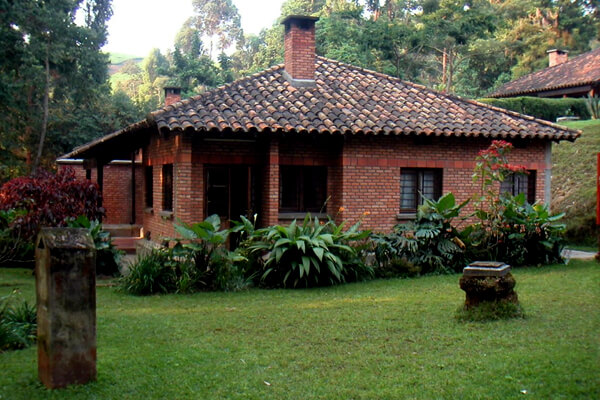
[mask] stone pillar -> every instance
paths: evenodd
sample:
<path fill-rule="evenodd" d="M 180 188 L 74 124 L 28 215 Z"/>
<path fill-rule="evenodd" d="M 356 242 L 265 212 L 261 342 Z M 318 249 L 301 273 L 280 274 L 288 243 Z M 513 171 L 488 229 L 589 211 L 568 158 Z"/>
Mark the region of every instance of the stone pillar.
<path fill-rule="evenodd" d="M 88 230 L 79 228 L 42 228 L 37 240 L 36 252 L 36 280 L 38 339 L 38 377 L 47 388 L 59 388 L 74 384 L 83 384 L 96 379 L 96 309 L 95 286 L 95 265 L 96 261 L 94 244 Z"/>

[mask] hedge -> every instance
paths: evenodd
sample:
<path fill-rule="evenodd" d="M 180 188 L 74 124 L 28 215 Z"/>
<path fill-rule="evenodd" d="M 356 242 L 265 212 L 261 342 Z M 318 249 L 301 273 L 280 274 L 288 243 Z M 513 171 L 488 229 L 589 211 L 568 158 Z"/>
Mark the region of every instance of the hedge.
<path fill-rule="evenodd" d="M 478 101 L 487 104 L 528 115 L 541 119 L 553 122 L 559 117 L 566 116 L 577 116 L 583 119 L 590 119 L 590 114 L 586 106 L 584 98 L 550 98 L 528 97 L 514 97 L 510 98 L 486 98 L 478 99 Z"/>

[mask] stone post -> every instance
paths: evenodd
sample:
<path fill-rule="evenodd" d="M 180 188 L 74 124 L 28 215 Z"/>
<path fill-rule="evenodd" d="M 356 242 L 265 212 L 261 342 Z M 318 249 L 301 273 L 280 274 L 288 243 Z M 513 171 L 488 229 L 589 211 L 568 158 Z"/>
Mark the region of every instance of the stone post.
<path fill-rule="evenodd" d="M 96 309 L 95 286 L 95 265 L 96 261 L 94 244 L 88 230 L 79 228 L 42 228 L 38 238 L 35 252 L 36 264 L 36 280 L 38 339 L 38 377 L 47 388 L 59 388 L 74 384 L 83 384 L 96 379 Z"/>
<path fill-rule="evenodd" d="M 492 302 L 501 301 L 518 304 L 518 297 L 514 289 L 516 283 L 510 271 L 511 266 L 501 262 L 487 261 L 476 261 L 463 269 L 463 276 L 459 279 L 459 284 L 462 290 L 466 292 L 465 308 L 470 309 L 484 302 Z"/>

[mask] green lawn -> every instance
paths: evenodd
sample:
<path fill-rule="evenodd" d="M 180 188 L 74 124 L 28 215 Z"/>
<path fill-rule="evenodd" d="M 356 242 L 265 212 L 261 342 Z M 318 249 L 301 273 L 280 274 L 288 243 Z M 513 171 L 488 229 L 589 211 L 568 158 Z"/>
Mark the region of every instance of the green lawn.
<path fill-rule="evenodd" d="M 53 391 L 43 389 L 36 378 L 36 348 L 0 354 L 0 399 L 435 399 L 600 399 L 600 268 L 597 263 L 572 260 L 569 264 L 516 270 L 517 290 L 527 316 L 523 319 L 482 323 L 459 323 L 453 317 L 465 296 L 458 286 L 458 275 L 399 280 L 377 281 L 313 290 L 254 290 L 238 293 L 207 293 L 145 297 L 134 297 L 122 294 L 109 287 L 98 287 L 98 381 L 88 385 Z M 34 282 L 28 270 L 0 270 L 0 296 L 18 287 L 29 300 L 34 298 Z"/>

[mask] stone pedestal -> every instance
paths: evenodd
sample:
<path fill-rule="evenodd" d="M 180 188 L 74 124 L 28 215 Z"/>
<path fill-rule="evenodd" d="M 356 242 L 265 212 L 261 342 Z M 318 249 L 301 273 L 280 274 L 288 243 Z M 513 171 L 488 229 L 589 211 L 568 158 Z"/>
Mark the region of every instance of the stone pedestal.
<path fill-rule="evenodd" d="M 58 388 L 73 384 L 82 384 L 96 379 L 96 314 L 95 281 L 95 248 L 92 238 L 86 229 L 72 228 L 42 228 L 37 240 L 35 255 L 36 259 L 36 283 L 38 338 L 38 374 L 41 381 L 47 388 Z"/>
<path fill-rule="evenodd" d="M 509 270 L 512 268 L 508 265 L 500 262 L 477 261 L 464 268 L 463 275 L 460 279 L 459 283 L 461 288 L 466 293 L 465 308 L 469 309 L 483 302 L 492 302 L 503 301 L 518 304 L 518 297 L 514 289 L 516 282 Z"/>

